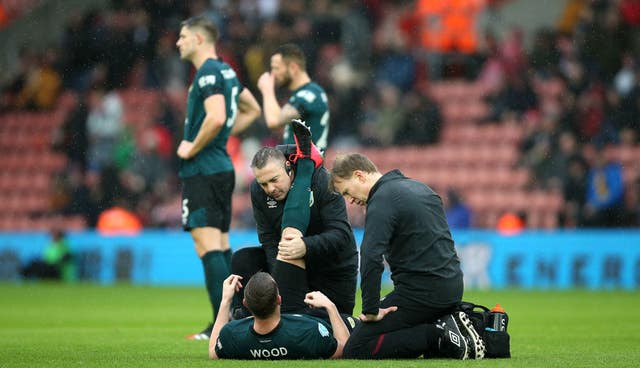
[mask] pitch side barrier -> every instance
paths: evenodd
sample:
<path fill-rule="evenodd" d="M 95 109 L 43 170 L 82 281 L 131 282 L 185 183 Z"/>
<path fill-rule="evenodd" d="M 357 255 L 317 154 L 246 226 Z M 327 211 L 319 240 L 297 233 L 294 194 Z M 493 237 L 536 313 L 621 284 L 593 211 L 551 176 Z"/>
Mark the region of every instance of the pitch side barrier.
<path fill-rule="evenodd" d="M 493 231 L 470 230 L 453 232 L 465 276 L 465 287 L 472 288 L 568 289 L 573 288 L 600 289 L 640 289 L 640 230 L 598 231 L 528 231 L 512 236 L 505 236 Z M 157 285 L 201 285 L 203 281 L 202 267 L 197 257 L 193 257 L 193 245 L 189 234 L 178 231 L 146 231 L 136 236 L 103 236 L 92 232 L 71 233 L 67 236 L 73 252 L 78 280 L 108 284 L 116 282 Z M 0 281 L 20 281 L 20 268 L 32 259 L 39 256 L 50 240 L 47 233 L 0 233 Z M 232 231 L 230 235 L 232 247 L 236 249 L 257 244 L 257 234 L 253 231 Z M 357 244 L 362 240 L 362 230 L 355 230 Z M 389 282 L 389 274 L 385 271 L 384 281 Z"/>

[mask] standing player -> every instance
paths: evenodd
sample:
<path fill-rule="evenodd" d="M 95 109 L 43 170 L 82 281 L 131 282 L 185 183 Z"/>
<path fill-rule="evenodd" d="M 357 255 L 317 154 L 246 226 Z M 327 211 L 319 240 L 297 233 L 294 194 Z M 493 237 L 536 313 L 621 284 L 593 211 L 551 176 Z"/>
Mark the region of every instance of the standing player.
<path fill-rule="evenodd" d="M 192 84 L 189 89 L 183 139 L 176 152 L 180 159 L 179 175 L 183 182 L 182 221 L 185 231 L 190 231 L 197 254 L 203 265 L 206 285 L 212 309 L 219 307 L 222 291 L 222 283 L 229 274 L 229 266 L 231 255 L 228 232 L 231 218 L 231 198 L 235 182 L 233 167 L 226 146 L 230 132 L 235 122 L 244 127 L 261 115 L 260 106 L 249 90 L 242 87 L 233 69 L 218 58 L 215 47 L 218 31 L 212 21 L 202 15 L 182 22 L 179 38 L 176 44 L 182 59 L 190 61 L 197 70 Z M 200 333 L 188 336 L 192 339 L 208 339 L 212 328 L 211 324 Z"/>
<path fill-rule="evenodd" d="M 331 182 L 335 190 L 344 196 L 347 201 L 366 207 L 365 229 L 360 250 L 360 266 L 362 297 L 362 323 L 353 331 L 344 353 L 346 358 L 382 359 L 406 357 L 410 353 L 420 355 L 423 344 L 419 344 L 414 352 L 406 352 L 407 347 L 417 340 L 416 328 L 421 325 L 433 323 L 438 319 L 453 312 L 461 300 L 463 293 L 463 276 L 440 197 L 430 188 L 424 184 L 406 177 L 397 169 L 382 175 L 367 157 L 357 153 L 338 156 L 334 161 L 331 177 Z M 458 325 L 471 352 L 464 351 L 460 358 L 481 359 L 484 355 L 484 343 L 464 312 L 457 312 L 452 314 L 449 325 Z M 380 301 L 381 277 L 384 268 L 383 257 L 389 265 L 394 288 L 384 299 Z"/>
<path fill-rule="evenodd" d="M 257 83 L 263 97 L 263 108 L 267 126 L 272 129 L 285 128 L 283 136 L 283 144 L 294 144 L 294 138 L 289 124 L 292 119 L 301 119 L 310 127 L 314 145 L 324 154 L 328 145 L 329 120 L 328 98 L 322 87 L 311 80 L 306 70 L 306 60 L 302 49 L 294 44 L 286 44 L 279 47 L 273 55 L 270 62 L 271 72 L 265 72 L 259 79 Z M 276 84 L 280 87 L 285 87 L 291 91 L 291 96 L 286 104 L 280 107 L 276 98 L 275 89 Z"/>

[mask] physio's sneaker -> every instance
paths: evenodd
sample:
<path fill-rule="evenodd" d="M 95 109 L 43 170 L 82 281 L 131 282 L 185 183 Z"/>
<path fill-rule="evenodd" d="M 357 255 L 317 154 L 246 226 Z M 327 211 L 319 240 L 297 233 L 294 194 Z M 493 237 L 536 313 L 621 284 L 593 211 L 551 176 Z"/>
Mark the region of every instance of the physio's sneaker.
<path fill-rule="evenodd" d="M 200 332 L 186 336 L 187 339 L 194 340 L 209 340 L 210 338 L 213 327 L 213 323 L 210 323 L 207 327 Z"/>
<path fill-rule="evenodd" d="M 296 154 L 290 155 L 288 159 L 294 163 L 296 163 L 299 158 L 308 158 L 312 160 L 316 168 L 322 165 L 323 161 L 322 155 L 312 141 L 310 128 L 306 126 L 305 122 L 299 119 L 292 119 L 291 126 L 296 146 Z"/>
<path fill-rule="evenodd" d="M 468 355 L 469 359 L 483 359 L 486 351 L 486 347 L 484 342 L 479 334 L 474 327 L 472 322 L 466 313 L 462 312 L 455 312 L 453 315 L 461 331 L 467 342 L 468 350 Z"/>
<path fill-rule="evenodd" d="M 469 358 L 469 349 L 466 338 L 463 335 L 456 319 L 451 313 L 437 320 L 435 325 L 444 331 L 438 342 L 438 350 L 441 355 L 445 357 L 464 360 Z"/>

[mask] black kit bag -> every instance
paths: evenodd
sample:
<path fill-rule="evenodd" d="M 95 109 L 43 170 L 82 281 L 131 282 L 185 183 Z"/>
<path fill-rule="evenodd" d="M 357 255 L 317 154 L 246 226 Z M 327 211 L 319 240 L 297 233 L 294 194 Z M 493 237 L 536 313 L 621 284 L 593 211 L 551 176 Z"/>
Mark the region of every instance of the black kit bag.
<path fill-rule="evenodd" d="M 481 336 L 485 343 L 486 349 L 485 358 L 510 358 L 510 337 L 505 327 L 504 331 L 500 331 L 493 329 L 493 316 L 491 310 L 485 306 L 463 301 L 459 306 L 460 310 L 466 313 L 469 317 L 476 330 Z"/>

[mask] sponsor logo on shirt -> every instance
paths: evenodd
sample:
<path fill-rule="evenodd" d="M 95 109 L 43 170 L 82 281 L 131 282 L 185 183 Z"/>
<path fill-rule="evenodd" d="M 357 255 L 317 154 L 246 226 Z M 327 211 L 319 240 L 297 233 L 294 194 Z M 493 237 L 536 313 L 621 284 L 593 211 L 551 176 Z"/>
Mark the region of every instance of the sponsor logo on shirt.
<path fill-rule="evenodd" d="M 278 204 L 276 200 L 270 197 L 267 197 L 267 204 L 268 208 L 277 208 L 277 204 Z"/>
<path fill-rule="evenodd" d="M 207 75 L 200 77 L 198 80 L 198 84 L 201 89 L 207 85 L 214 85 L 216 81 L 216 76 L 212 75 Z"/>

